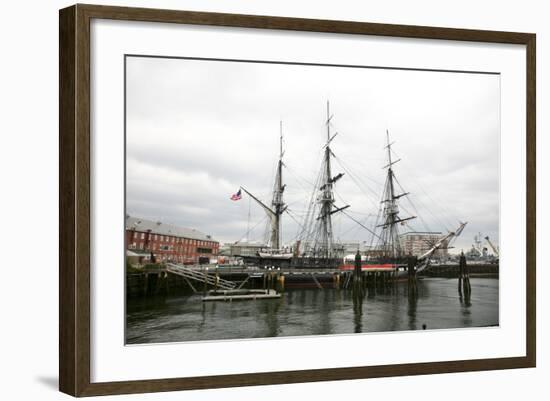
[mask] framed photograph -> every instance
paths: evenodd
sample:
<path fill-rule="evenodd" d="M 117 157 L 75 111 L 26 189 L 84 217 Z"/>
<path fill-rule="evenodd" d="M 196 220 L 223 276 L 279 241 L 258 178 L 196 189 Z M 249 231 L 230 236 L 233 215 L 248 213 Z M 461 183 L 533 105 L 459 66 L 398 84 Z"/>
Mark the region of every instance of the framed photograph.
<path fill-rule="evenodd" d="M 75 396 L 87 396 L 534 367 L 536 362 L 535 265 L 535 34 L 275 17 L 83 5 L 60 10 L 60 391 Z"/>

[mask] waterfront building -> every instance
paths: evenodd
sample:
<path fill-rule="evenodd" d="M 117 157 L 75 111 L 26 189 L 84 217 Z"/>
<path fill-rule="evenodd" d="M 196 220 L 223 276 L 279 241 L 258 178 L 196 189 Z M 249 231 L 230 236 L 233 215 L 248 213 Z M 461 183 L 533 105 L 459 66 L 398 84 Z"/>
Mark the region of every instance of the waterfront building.
<path fill-rule="evenodd" d="M 195 264 L 210 263 L 211 259 L 216 258 L 219 252 L 219 242 L 215 240 L 209 235 L 195 229 L 135 217 L 127 216 L 125 226 L 127 256 L 131 261 L 139 264 L 169 262 L 184 264 Z"/>
<path fill-rule="evenodd" d="M 436 244 L 443 236 L 442 232 L 419 232 L 414 231 L 401 234 L 400 237 L 401 248 L 406 255 L 420 256 L 426 252 Z M 436 258 L 448 258 L 448 252 L 447 243 L 444 243 L 442 247 L 435 251 L 433 256 Z"/>
<path fill-rule="evenodd" d="M 339 245 L 343 248 L 344 254 L 351 254 L 355 255 L 355 253 L 359 250 L 361 254 L 365 254 L 365 253 L 368 248 L 366 241 L 352 240 L 345 240 L 338 244 Z"/>
<path fill-rule="evenodd" d="M 229 245 L 230 249 L 229 256 L 248 257 L 252 257 L 257 256 L 258 252 L 259 251 L 267 247 L 267 244 L 256 241 L 239 241 Z"/>
<path fill-rule="evenodd" d="M 231 256 L 231 243 L 225 243 L 221 245 L 219 249 L 219 255 L 222 256 Z"/>

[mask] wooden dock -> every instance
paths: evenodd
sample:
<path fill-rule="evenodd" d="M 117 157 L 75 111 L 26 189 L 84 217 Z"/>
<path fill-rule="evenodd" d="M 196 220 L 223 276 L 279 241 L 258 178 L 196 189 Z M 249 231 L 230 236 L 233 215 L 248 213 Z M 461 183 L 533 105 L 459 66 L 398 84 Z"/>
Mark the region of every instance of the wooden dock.
<path fill-rule="evenodd" d="M 339 269 L 327 267 L 311 268 L 272 268 L 268 269 L 248 266 L 233 266 L 221 267 L 200 265 L 196 266 L 185 266 L 168 263 L 166 271 L 183 277 L 195 293 L 199 292 L 201 287 L 197 288 L 190 282 L 201 283 L 206 297 L 207 289 L 231 291 L 246 290 L 244 287 L 247 283 L 249 290 L 253 288 L 262 288 L 258 291 L 275 290 L 283 292 L 285 287 L 304 288 L 311 287 L 320 289 L 331 288 L 349 288 L 353 274 L 352 269 Z M 393 267 L 370 267 L 362 266 L 362 273 L 365 277 L 365 281 L 372 281 L 377 284 L 382 284 L 386 285 L 397 278 L 397 269 Z M 265 293 L 247 294 L 234 292 L 230 295 L 235 299 L 253 299 L 262 294 L 262 298 L 274 298 L 273 294 Z M 228 297 L 229 293 L 218 292 L 215 296 Z M 207 300 L 217 300 L 208 298 Z M 215 295 L 209 294 L 208 297 Z"/>
<path fill-rule="evenodd" d="M 336 289 L 352 289 L 354 272 L 350 270 L 327 268 L 306 269 L 286 268 L 268 269 L 248 266 L 182 265 L 170 263 L 153 268 L 142 269 L 140 273 L 134 273 L 127 275 L 127 289 L 129 296 L 156 295 L 181 292 L 198 294 L 202 293 L 205 301 L 221 301 L 280 298 L 285 289 L 299 288 Z M 390 288 L 399 279 L 406 279 L 406 275 L 402 276 L 397 270 L 385 268 L 381 269 L 375 268 L 363 268 L 361 276 L 366 287 L 381 288 Z"/>
<path fill-rule="evenodd" d="M 253 290 L 243 289 L 241 290 L 221 290 L 211 291 L 205 296 L 202 299 L 203 302 L 214 301 L 223 301 L 227 302 L 243 300 L 251 300 L 274 299 L 280 298 L 281 294 L 272 289 L 264 290 Z"/>

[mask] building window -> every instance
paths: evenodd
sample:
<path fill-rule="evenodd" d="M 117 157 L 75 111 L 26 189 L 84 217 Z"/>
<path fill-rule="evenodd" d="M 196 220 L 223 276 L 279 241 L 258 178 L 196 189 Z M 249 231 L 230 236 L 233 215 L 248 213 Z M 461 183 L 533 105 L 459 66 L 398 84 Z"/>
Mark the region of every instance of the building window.
<path fill-rule="evenodd" d="M 212 253 L 212 249 L 210 248 L 197 248 L 197 252 L 203 254 L 207 254 Z"/>
<path fill-rule="evenodd" d="M 145 237 L 145 233 L 141 233 L 141 239 L 144 239 Z"/>

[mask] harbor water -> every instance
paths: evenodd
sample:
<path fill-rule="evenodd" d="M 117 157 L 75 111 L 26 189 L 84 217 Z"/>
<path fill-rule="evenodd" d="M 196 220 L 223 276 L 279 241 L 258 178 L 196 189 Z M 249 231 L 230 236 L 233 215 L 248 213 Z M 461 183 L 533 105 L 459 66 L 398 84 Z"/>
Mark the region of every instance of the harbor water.
<path fill-rule="evenodd" d="M 384 332 L 408 330 L 426 330 L 495 326 L 499 325 L 499 278 L 471 278 L 471 296 L 469 301 L 458 296 L 457 279 L 441 278 L 425 278 L 418 281 L 418 297 L 408 297 L 407 282 L 398 283 L 392 290 L 366 292 L 364 297 L 354 297 L 351 290 L 310 288 L 304 289 L 287 289 L 279 299 L 256 300 L 228 302 L 202 302 L 202 295 L 150 297 L 128 299 L 127 306 L 126 344 L 178 342 L 209 340 L 255 338 L 375 332 Z"/>

